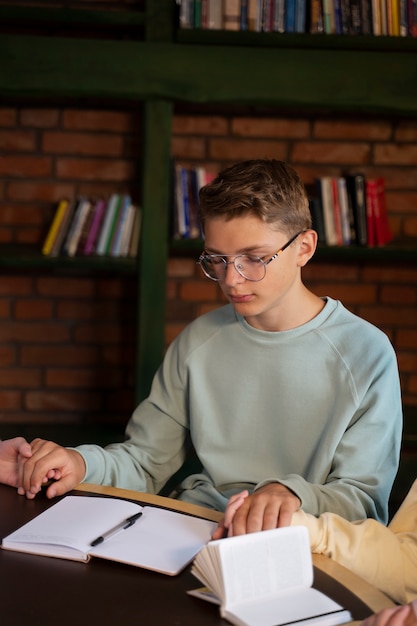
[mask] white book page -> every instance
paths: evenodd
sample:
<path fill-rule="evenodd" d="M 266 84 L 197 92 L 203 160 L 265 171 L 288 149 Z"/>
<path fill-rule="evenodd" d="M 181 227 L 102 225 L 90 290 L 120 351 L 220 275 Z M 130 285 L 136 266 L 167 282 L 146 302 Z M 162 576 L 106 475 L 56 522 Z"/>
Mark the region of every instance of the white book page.
<path fill-rule="evenodd" d="M 251 600 L 262 600 L 267 597 L 273 597 L 287 590 L 312 586 L 313 579 L 313 569 L 307 528 L 301 527 L 289 527 L 260 532 L 223 540 L 218 543 L 218 548 L 222 566 L 224 590 L 224 606 L 230 606 Z"/>
<path fill-rule="evenodd" d="M 342 607 L 324 594 L 312 588 L 287 591 L 269 599 L 264 598 L 241 603 L 237 606 L 230 606 L 224 613 L 224 617 L 231 618 L 231 622 L 245 626 L 275 626 L 293 624 L 301 621 L 304 623 L 316 623 L 333 625 L 346 622 L 352 619 L 349 611 L 344 611 Z"/>
<path fill-rule="evenodd" d="M 20 528 L 3 539 L 3 547 L 27 552 L 72 558 L 86 558 L 86 553 L 90 552 L 90 543 L 99 536 L 128 517 L 142 510 L 141 506 L 126 500 L 96 497 L 72 496 L 67 496 Z"/>
<path fill-rule="evenodd" d="M 218 525 L 214 522 L 159 508 L 148 506 L 144 508 L 142 517 L 132 526 L 118 535 L 90 550 L 90 555 L 102 557 L 172 575 L 176 574 L 184 568 L 210 539 L 212 534 Z"/>

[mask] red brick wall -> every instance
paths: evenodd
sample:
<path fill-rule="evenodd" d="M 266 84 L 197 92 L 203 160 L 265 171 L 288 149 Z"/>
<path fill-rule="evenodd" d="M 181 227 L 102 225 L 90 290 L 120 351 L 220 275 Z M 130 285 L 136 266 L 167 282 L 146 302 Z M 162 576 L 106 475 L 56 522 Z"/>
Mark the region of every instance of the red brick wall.
<path fill-rule="evenodd" d="M 33 271 L 3 269 L 0 278 L 0 423 L 47 422 L 125 421 L 132 410 L 135 332 L 135 282 L 133 278 L 102 275 L 70 275 Z M 417 122 L 384 118 L 363 120 L 328 116 L 295 118 L 268 112 L 241 115 L 236 112 L 191 113 L 182 111 L 175 116 L 172 141 L 172 155 L 186 164 L 209 164 L 215 170 L 243 158 L 272 156 L 292 162 L 308 185 L 321 174 L 338 174 L 347 167 L 357 167 L 369 175 L 385 175 L 390 222 L 397 239 L 413 238 L 417 244 Z M 0 109 L 0 245 L 17 241 L 41 244 L 58 200 L 65 195 L 130 192 L 135 199 L 141 198 L 138 180 L 140 145 L 140 119 L 136 110 L 80 110 L 55 107 L 34 108 L 7 106 Z M 317 293 L 339 298 L 352 310 L 381 327 L 391 337 L 398 354 L 405 404 L 417 406 L 417 263 L 403 265 L 395 262 L 311 263 L 304 272 L 306 283 Z M 224 302 L 217 286 L 201 277 L 193 256 L 171 257 L 168 268 L 166 340 L 168 344 L 192 318 Z"/>

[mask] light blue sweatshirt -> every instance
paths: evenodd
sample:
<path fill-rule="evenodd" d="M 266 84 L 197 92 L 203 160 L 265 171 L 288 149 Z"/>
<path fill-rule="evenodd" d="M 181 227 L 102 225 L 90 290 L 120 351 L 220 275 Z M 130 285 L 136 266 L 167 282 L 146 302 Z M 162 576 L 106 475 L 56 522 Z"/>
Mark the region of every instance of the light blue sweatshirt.
<path fill-rule="evenodd" d="M 398 467 L 402 425 L 401 396 L 396 356 L 387 336 L 374 326 L 349 312 L 340 302 L 327 298 L 323 310 L 308 323 L 288 331 L 268 332 L 253 328 L 228 305 L 202 316 L 191 323 L 170 346 L 163 363 L 155 376 L 149 397 L 136 408 L 126 428 L 127 441 L 104 448 L 86 444 L 76 449 L 83 454 L 87 468 L 84 481 L 156 493 L 182 464 L 186 455 L 188 434 L 203 467 L 203 473 L 186 478 L 176 495 L 183 500 L 223 510 L 230 496 L 243 488 L 253 490 L 269 482 L 279 482 L 291 489 L 301 500 L 303 510 L 317 516 L 326 511 L 335 512 L 349 520 L 371 517 L 388 522 L 387 502 Z"/>

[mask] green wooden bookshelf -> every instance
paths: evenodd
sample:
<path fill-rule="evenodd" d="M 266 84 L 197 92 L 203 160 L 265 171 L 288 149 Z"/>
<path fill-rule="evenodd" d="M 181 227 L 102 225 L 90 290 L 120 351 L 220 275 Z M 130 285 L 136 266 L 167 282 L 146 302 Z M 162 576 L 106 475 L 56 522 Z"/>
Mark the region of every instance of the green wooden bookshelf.
<path fill-rule="evenodd" d="M 142 243 L 137 261 L 83 259 L 46 259 L 38 252 L 24 248 L 0 251 L 0 267 L 57 271 L 125 272 L 136 275 L 139 313 L 137 352 L 136 396 L 138 401 L 147 395 L 153 375 L 164 353 L 166 263 L 169 254 L 199 254 L 202 242 L 169 242 L 169 180 L 171 124 L 174 103 L 270 106 L 299 110 L 342 111 L 361 114 L 383 113 L 412 117 L 417 117 L 417 40 L 409 38 L 285 35 L 273 33 L 246 33 L 182 31 L 175 28 L 175 3 L 170 0 L 148 0 L 142 10 L 121 12 L 19 7 L 12 4 L 0 6 L 0 93 L 4 102 L 101 102 L 143 106 L 142 197 Z M 319 248 L 316 260 L 416 262 L 416 244 L 380 248 Z"/>

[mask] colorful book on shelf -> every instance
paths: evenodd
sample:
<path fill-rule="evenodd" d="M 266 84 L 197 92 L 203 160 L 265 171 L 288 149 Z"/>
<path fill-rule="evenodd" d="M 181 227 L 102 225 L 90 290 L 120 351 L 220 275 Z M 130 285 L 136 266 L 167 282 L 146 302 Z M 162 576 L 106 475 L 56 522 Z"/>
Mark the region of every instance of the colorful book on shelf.
<path fill-rule="evenodd" d="M 75 255 L 78 256 L 83 256 L 86 243 L 91 227 L 92 222 L 94 215 L 95 205 L 95 201 L 89 201 L 88 211 L 83 223 L 76 250 Z"/>
<path fill-rule="evenodd" d="M 68 204 L 63 218 L 52 246 L 50 253 L 50 257 L 57 257 L 63 254 L 63 247 L 69 230 L 71 225 L 76 208 L 78 203 L 76 199 L 72 199 Z"/>
<path fill-rule="evenodd" d="M 121 203 L 116 225 L 111 243 L 109 252 L 111 256 L 120 256 L 121 243 L 122 241 L 124 231 L 126 228 L 126 222 L 129 211 L 129 208 L 131 204 L 131 199 L 129 195 L 124 195 L 121 200 Z"/>
<path fill-rule="evenodd" d="M 153 506 L 142 506 L 137 503 L 117 498 L 90 496 L 66 496 L 20 528 L 3 539 L 2 548 L 26 553 L 86 562 L 95 557 L 123 563 L 173 576 L 178 574 L 210 539 L 217 524 L 212 522 L 185 514 Z"/>
<path fill-rule="evenodd" d="M 219 0 L 208 0 L 207 5 L 207 28 L 211 30 L 221 30 L 223 27 L 223 11 L 222 2 L 219 2 Z"/>
<path fill-rule="evenodd" d="M 342 237 L 342 241 L 343 245 L 349 245 L 352 241 L 352 237 L 350 219 L 349 204 L 347 190 L 346 179 L 343 177 L 338 177 L 337 180 L 338 190 L 338 194 L 340 210 L 341 221 Z"/>
<path fill-rule="evenodd" d="M 46 256 L 50 255 L 53 245 L 63 221 L 67 210 L 69 205 L 69 199 L 62 199 L 59 203 L 55 213 L 42 248 L 42 254 Z"/>
<path fill-rule="evenodd" d="M 127 257 L 129 252 L 129 248 L 131 239 L 132 239 L 136 208 L 134 204 L 130 203 L 128 209 L 121 237 L 119 249 L 119 257 Z"/>
<path fill-rule="evenodd" d="M 133 204 L 134 212 L 132 231 L 131 237 L 129 243 L 127 254 L 128 258 L 135 258 L 138 253 L 140 242 L 141 227 L 142 213 L 141 208 L 134 205 Z"/>
<path fill-rule="evenodd" d="M 355 237 L 355 243 L 362 246 L 367 245 L 367 219 L 366 196 L 366 180 L 364 175 L 360 173 L 355 174 L 348 174 L 345 176 L 346 180 L 349 199 L 351 204 L 354 223 Z"/>
<path fill-rule="evenodd" d="M 101 256 L 105 255 L 111 231 L 114 221 L 119 202 L 119 194 L 112 194 L 107 204 L 104 218 L 101 229 L 100 231 L 96 249 L 96 254 Z"/>
<path fill-rule="evenodd" d="M 332 179 L 330 176 L 325 176 L 318 179 L 318 186 L 320 191 L 321 205 L 322 205 L 326 244 L 330 246 L 333 246 L 338 244 L 337 236 L 334 217 L 333 200 Z"/>
<path fill-rule="evenodd" d="M 99 199 L 95 204 L 92 219 L 91 226 L 87 236 L 83 252 L 83 254 L 88 256 L 94 253 L 97 240 L 103 220 L 105 213 L 107 202 L 103 199 Z"/>
<path fill-rule="evenodd" d="M 85 216 L 87 203 L 86 198 L 82 197 L 76 199 L 74 214 L 73 214 L 72 219 L 68 227 L 65 238 L 60 250 L 60 255 L 67 256 L 74 256 L 79 237 L 81 233 L 82 224 Z"/>
<path fill-rule="evenodd" d="M 385 181 L 383 177 L 379 177 L 375 179 L 367 179 L 366 184 L 368 219 L 368 246 L 384 246 L 394 238 L 389 225 L 386 206 L 385 191 Z"/>
<path fill-rule="evenodd" d="M 350 612 L 325 594 L 313 588 L 313 570 L 308 531 L 304 526 L 293 526 L 257 532 L 239 536 L 212 541 L 202 548 L 195 558 L 191 570 L 192 574 L 204 585 L 203 589 L 191 590 L 189 594 L 219 605 L 221 617 L 239 626 L 263 626 L 298 625 L 332 626 L 353 620 Z"/>
<path fill-rule="evenodd" d="M 114 239 L 115 238 L 121 213 L 123 205 L 123 196 L 119 194 L 117 197 L 117 201 L 113 216 L 111 222 L 107 242 L 106 242 L 104 254 L 106 255 L 110 255 Z"/>
<path fill-rule="evenodd" d="M 64 251 L 69 257 L 75 256 L 85 223 L 86 222 L 91 205 L 90 201 L 86 198 L 81 198 L 79 201 L 69 233 L 65 243 Z"/>
<path fill-rule="evenodd" d="M 228 30 L 236 31 L 240 30 L 240 0 L 223 0 L 223 29 Z"/>

